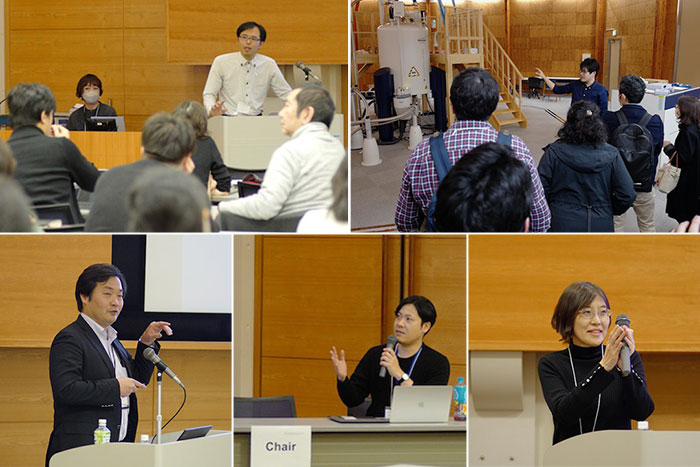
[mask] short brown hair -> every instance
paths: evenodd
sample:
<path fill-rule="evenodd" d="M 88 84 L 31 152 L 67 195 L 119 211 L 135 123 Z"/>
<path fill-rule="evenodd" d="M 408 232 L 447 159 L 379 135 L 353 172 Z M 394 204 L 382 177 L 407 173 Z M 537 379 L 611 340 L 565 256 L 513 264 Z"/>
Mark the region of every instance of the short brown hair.
<path fill-rule="evenodd" d="M 180 163 L 185 157 L 185 156 L 193 151 L 195 146 L 195 136 L 193 128 L 188 122 L 181 118 L 164 112 L 160 112 L 153 115 L 147 119 L 143 127 L 142 134 L 142 145 L 144 151 L 150 159 L 154 159 L 166 163 Z"/>
<path fill-rule="evenodd" d="M 591 304 L 594 299 L 598 296 L 602 298 L 608 309 L 610 308 L 608 299 L 604 291 L 598 286 L 590 282 L 581 281 L 573 283 L 566 288 L 561 295 L 555 308 L 551 321 L 552 326 L 561 336 L 561 342 L 571 343 L 573 335 L 573 327 L 575 318 L 578 311 Z"/>
<path fill-rule="evenodd" d="M 698 126 L 700 122 L 700 100 L 693 96 L 681 96 L 678 101 L 678 104 L 680 112 L 679 123 L 685 126 L 693 125 Z"/>
<path fill-rule="evenodd" d="M 199 103 L 195 101 L 183 101 L 177 106 L 173 112 L 173 115 L 183 118 L 191 124 L 195 132 L 196 138 L 201 138 L 207 135 L 207 113 L 205 108 Z"/>

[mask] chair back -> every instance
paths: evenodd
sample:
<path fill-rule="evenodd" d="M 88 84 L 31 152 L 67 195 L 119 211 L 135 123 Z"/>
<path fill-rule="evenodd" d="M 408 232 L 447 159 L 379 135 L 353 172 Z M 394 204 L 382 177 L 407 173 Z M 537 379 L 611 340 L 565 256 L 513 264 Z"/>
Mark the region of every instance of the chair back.
<path fill-rule="evenodd" d="M 296 412 L 294 396 L 288 395 L 284 396 L 255 398 L 253 397 L 234 397 L 234 418 L 296 418 Z"/>

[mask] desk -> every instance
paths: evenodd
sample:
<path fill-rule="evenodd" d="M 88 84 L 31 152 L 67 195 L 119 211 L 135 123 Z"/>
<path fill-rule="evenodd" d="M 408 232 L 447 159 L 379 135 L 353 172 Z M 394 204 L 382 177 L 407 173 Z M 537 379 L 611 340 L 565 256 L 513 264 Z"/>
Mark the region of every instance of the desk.
<path fill-rule="evenodd" d="M 312 465 L 316 467 L 346 465 L 381 466 L 404 463 L 462 467 L 466 464 L 466 423 L 453 421 L 443 424 L 392 424 L 388 423 L 348 424 L 337 423 L 325 418 L 234 418 L 234 467 L 246 467 L 250 465 L 250 435 L 251 425 L 296 426 L 311 426 L 312 436 Z"/>
<path fill-rule="evenodd" d="M 70 133 L 70 138 L 76 145 L 80 149 L 81 153 L 99 169 L 106 169 L 140 160 L 142 156 L 141 151 L 141 132 L 81 132 L 76 131 Z M 6 141 L 10 138 L 11 130 L 0 130 L 0 138 Z"/>

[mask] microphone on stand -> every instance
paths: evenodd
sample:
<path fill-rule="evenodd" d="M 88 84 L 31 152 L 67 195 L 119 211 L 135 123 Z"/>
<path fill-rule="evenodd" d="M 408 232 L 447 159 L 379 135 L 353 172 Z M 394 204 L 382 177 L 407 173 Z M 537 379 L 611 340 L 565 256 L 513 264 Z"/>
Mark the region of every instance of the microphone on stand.
<path fill-rule="evenodd" d="M 298 68 L 304 72 L 306 76 L 306 81 L 308 81 L 309 76 L 310 76 L 321 83 L 321 79 L 316 76 L 312 71 L 310 68 L 300 61 L 299 61 L 294 65 Z"/>
<path fill-rule="evenodd" d="M 156 365 L 158 369 L 166 374 L 170 377 L 181 387 L 185 389 L 184 384 L 180 380 L 174 373 L 160 358 L 154 351 L 151 347 L 147 347 L 143 352 L 144 357 Z"/>

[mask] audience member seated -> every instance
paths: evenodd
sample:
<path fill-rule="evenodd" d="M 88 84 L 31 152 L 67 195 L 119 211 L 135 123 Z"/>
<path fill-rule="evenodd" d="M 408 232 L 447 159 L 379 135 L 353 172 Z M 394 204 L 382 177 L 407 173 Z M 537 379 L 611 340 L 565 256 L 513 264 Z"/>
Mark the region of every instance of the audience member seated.
<path fill-rule="evenodd" d="M 128 217 L 127 206 L 128 193 L 138 177 L 151 167 L 170 166 L 190 174 L 193 168 L 191 157 L 195 142 L 195 135 L 192 126 L 181 118 L 162 112 L 152 116 L 145 122 L 142 133 L 143 160 L 113 168 L 102 175 L 95 189 L 94 200 L 86 224 L 85 230 L 95 232 L 121 232 L 126 231 Z"/>
<path fill-rule="evenodd" d="M 339 166 L 331 182 L 333 195 L 333 201 L 329 208 L 325 209 L 317 209 L 308 211 L 301 219 L 297 227 L 297 232 L 302 233 L 316 233 L 320 234 L 335 233 L 349 233 L 348 222 L 348 158 L 346 156 Z"/>
<path fill-rule="evenodd" d="M 507 146 L 496 143 L 485 143 L 474 148 L 458 161 L 448 173 L 438 187 L 436 208 L 434 217 L 437 230 L 441 232 L 526 232 L 529 227 L 529 218 L 532 201 L 532 181 L 527 165 L 515 158 L 511 149 Z"/>
<path fill-rule="evenodd" d="M 224 195 L 229 193 L 231 184 L 231 178 L 215 142 L 207 133 L 207 112 L 202 105 L 194 101 L 185 101 L 177 106 L 173 114 L 186 120 L 193 126 L 196 137 L 195 149 L 192 155 L 192 160 L 195 166 L 193 174 L 208 188 L 210 173 L 216 183 L 216 187 L 211 193 L 215 195 Z"/>
<path fill-rule="evenodd" d="M 633 203 L 636 196 L 632 180 L 617 149 L 607 143 L 607 134 L 605 126 L 599 117 L 600 111 L 597 105 L 587 101 L 579 101 L 572 105 L 568 112 L 566 122 L 558 133 L 559 139 L 546 147 L 539 165 L 539 173 L 552 214 L 551 232 L 614 232 L 613 215 L 623 214 Z"/>
<path fill-rule="evenodd" d="M 279 114 L 283 133 L 290 135 L 291 139 L 278 148 L 272 156 L 259 191 L 253 195 L 234 200 L 222 202 L 217 206 L 222 214 L 227 213 L 250 219 L 261 220 L 269 220 L 279 217 L 302 216 L 305 212 L 314 209 L 325 208 L 332 203 L 331 180 L 345 154 L 344 146 L 328 131 L 336 108 L 328 92 L 322 87 L 316 84 L 308 84 L 293 90 L 287 95 L 285 105 Z"/>
<path fill-rule="evenodd" d="M 480 144 L 497 141 L 498 133 L 487 121 L 497 107 L 500 96 L 498 83 L 488 72 L 479 68 L 468 68 L 455 77 L 450 88 L 450 100 L 457 119 L 443 135 L 444 145 L 452 166 L 465 154 Z M 405 166 L 395 214 L 395 225 L 400 232 L 418 231 L 427 214 L 433 195 L 438 187 L 439 181 L 430 150 L 430 139 L 425 139 L 416 146 Z M 546 202 L 537 170 L 531 154 L 523 141 L 513 134 L 511 146 L 515 157 L 527 164 L 532 179 L 533 201 L 531 213 L 531 230 L 537 232 L 546 232 L 550 224 L 550 212 Z"/>
<path fill-rule="evenodd" d="M 75 181 L 82 189 L 92 192 L 100 174 L 96 167 L 84 157 L 76 146 L 69 140 L 69 131 L 59 125 L 52 125 L 56 104 L 55 98 L 49 88 L 41 84 L 19 84 L 12 88 L 7 98 L 10 124 L 14 130 L 8 142 L 17 162 L 14 176 L 31 200 L 34 205 L 47 205 L 63 203 L 69 203 L 76 219 L 82 221 L 73 185 Z"/>
<path fill-rule="evenodd" d="M 0 177 L 0 199 L 3 201 L 0 204 L 0 232 L 38 232 L 42 231 L 38 226 L 31 209 L 29 201 L 19 184 L 14 180 L 3 174 Z"/>
<path fill-rule="evenodd" d="M 211 232 L 210 213 L 210 203 L 205 191 L 195 177 L 167 166 L 149 168 L 134 184 L 128 196 L 128 206 L 129 220 L 126 229 L 131 232 Z"/>
<path fill-rule="evenodd" d="M 103 93 L 102 81 L 95 74 L 85 74 L 78 82 L 76 88 L 76 96 L 84 101 L 84 105 L 73 110 L 69 117 L 67 128 L 74 131 L 116 131 L 117 127 L 115 121 L 103 122 L 92 121 L 90 117 L 101 116 L 117 116 L 115 109 L 99 100 Z"/>
<path fill-rule="evenodd" d="M 666 213 L 678 222 L 691 221 L 695 215 L 700 214 L 700 183 L 698 179 L 700 172 L 698 165 L 700 161 L 700 100 L 692 96 L 681 96 L 676 107 L 676 114 L 679 124 L 679 131 L 674 144 L 664 140 L 664 151 L 671 158 L 677 151 L 678 157 L 678 166 L 682 169 L 676 188 L 667 195 Z"/>
<path fill-rule="evenodd" d="M 646 180 L 644 184 L 635 187 L 637 196 L 632 207 L 637 218 L 638 227 L 640 232 L 655 232 L 654 217 L 654 193 L 652 189 L 658 163 L 658 157 L 661 151 L 663 143 L 664 129 L 663 123 L 658 115 L 652 115 L 645 126 L 651 136 L 652 152 Z M 640 124 L 642 119 L 649 113 L 640 104 L 645 94 L 646 85 L 643 79 L 638 76 L 629 74 L 622 77 L 620 81 L 619 92 L 619 101 L 622 106 L 618 112 L 606 111 L 601 118 L 607 127 L 609 143 L 615 145 L 613 138 L 615 132 L 621 124 L 618 117 L 617 112 L 622 113 L 629 124 Z M 625 220 L 624 215 L 614 217 L 615 231 L 620 232 L 624 231 Z"/>

